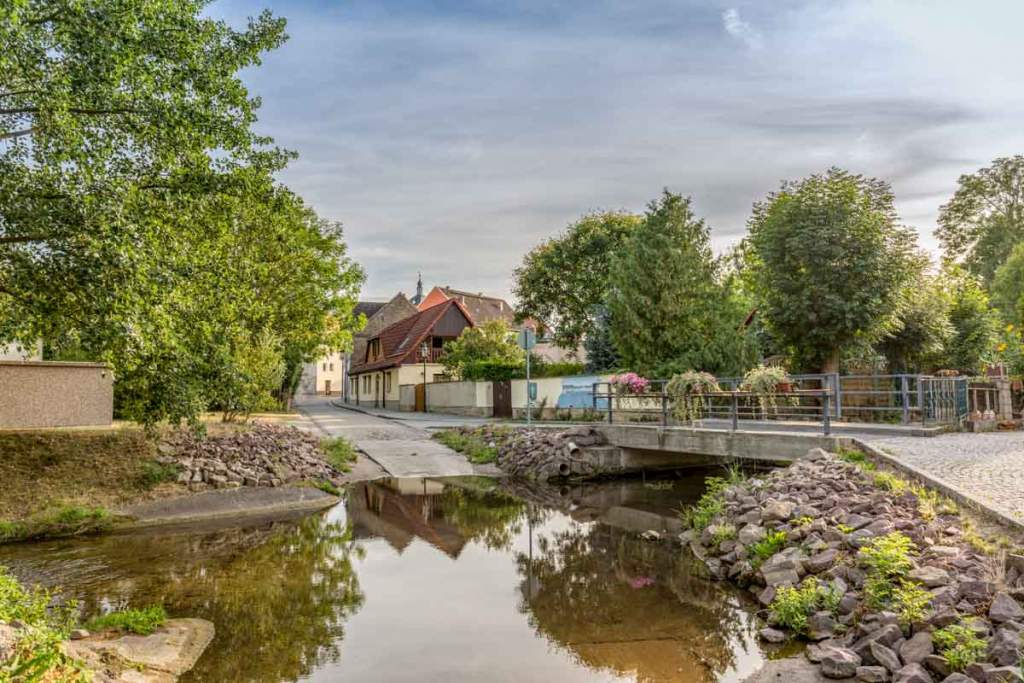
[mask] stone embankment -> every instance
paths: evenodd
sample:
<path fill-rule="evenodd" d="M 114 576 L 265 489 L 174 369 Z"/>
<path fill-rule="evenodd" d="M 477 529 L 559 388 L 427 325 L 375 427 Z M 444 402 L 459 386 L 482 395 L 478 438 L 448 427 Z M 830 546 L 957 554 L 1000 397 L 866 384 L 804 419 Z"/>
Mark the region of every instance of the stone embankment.
<path fill-rule="evenodd" d="M 485 427 L 467 431 L 475 434 L 498 451 L 496 465 L 510 475 L 544 481 L 549 479 L 568 478 L 585 478 L 599 475 L 600 471 L 592 461 L 582 456 L 581 449 L 605 444 L 605 438 L 591 426 L 576 426 L 564 430 L 519 428 L 515 429 Z"/>
<path fill-rule="evenodd" d="M 1024 556 L 979 551 L 984 544 L 959 517 L 955 507 L 924 490 L 883 474 L 879 479 L 870 462 L 853 463 L 816 449 L 805 459 L 764 476 L 713 488 L 695 509 L 705 513 L 683 537 L 714 577 L 748 587 L 765 609 L 761 614 L 767 624 L 759 636 L 770 643 L 799 638 L 810 642 L 805 654 L 825 678 L 859 680 L 868 683 L 1000 683 L 1021 681 L 1024 622 Z"/>
<path fill-rule="evenodd" d="M 291 427 L 255 423 L 252 428 L 229 435 L 198 439 L 189 431 L 176 432 L 161 443 L 159 461 L 179 468 L 178 481 L 195 491 L 246 486 L 253 487 L 275 487 L 298 481 L 313 480 L 339 481 L 342 474 L 325 461 L 317 437 Z"/>

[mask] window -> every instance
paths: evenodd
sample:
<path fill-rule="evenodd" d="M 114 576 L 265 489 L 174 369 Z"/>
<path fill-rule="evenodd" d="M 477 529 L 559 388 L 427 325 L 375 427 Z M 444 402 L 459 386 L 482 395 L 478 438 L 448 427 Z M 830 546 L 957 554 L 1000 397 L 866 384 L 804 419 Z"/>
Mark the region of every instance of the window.
<path fill-rule="evenodd" d="M 327 370 L 327 364 L 325 361 L 322 365 L 322 370 L 325 371 Z"/>
<path fill-rule="evenodd" d="M 334 365 L 332 361 L 329 365 L 329 368 L 333 373 L 334 369 Z"/>

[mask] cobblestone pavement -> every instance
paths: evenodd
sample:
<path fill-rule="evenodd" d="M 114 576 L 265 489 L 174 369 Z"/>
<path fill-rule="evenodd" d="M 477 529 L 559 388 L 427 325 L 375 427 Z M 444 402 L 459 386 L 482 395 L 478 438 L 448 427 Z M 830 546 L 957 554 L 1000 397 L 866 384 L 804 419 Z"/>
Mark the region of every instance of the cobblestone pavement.
<path fill-rule="evenodd" d="M 941 479 L 964 493 L 1024 523 L 1024 432 L 997 432 L 981 434 L 966 433 L 950 434 L 929 438 L 902 437 L 868 438 L 871 444 L 916 467 Z"/>

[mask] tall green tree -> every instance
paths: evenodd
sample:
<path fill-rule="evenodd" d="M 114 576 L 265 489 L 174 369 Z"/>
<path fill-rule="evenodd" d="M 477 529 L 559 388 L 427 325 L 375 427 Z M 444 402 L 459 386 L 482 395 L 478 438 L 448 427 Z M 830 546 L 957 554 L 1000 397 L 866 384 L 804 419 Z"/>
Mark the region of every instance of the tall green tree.
<path fill-rule="evenodd" d="M 537 246 L 524 257 L 523 264 L 515 270 L 513 292 L 517 301 L 517 314 L 521 319 L 532 318 L 551 328 L 555 344 L 567 349 L 577 349 L 585 337 L 595 329 L 594 308 L 604 303 L 608 295 L 612 260 L 641 221 L 637 215 L 621 211 L 588 213 L 568 226 L 562 234 Z"/>
<path fill-rule="evenodd" d="M 1013 249 L 1006 260 L 997 269 L 991 285 L 992 303 L 999 309 L 1005 320 L 1018 326 L 1024 323 L 1024 241 Z"/>
<path fill-rule="evenodd" d="M 901 292 L 896 319 L 892 329 L 878 343 L 876 350 L 885 357 L 891 372 L 931 372 L 943 364 L 944 355 L 955 331 L 949 316 L 953 300 L 942 276 L 923 273 L 919 278 L 913 281 Z"/>
<path fill-rule="evenodd" d="M 0 268 L 0 340 L 44 338 L 53 353 L 107 361 L 114 368 L 117 405 L 123 415 L 147 422 L 192 416 L 212 404 L 226 377 L 259 375 L 244 349 L 257 354 L 261 339 L 276 338 L 275 351 L 292 367 L 321 347 L 346 343 L 361 271 L 347 259 L 339 227 L 323 221 L 271 177 L 291 157 L 251 130 L 260 101 L 250 96 L 238 75 L 284 41 L 284 21 L 264 12 L 240 31 L 206 15 L 207 0 L 23 0 L 0 4 Z"/>
<path fill-rule="evenodd" d="M 517 366 L 525 362 L 525 356 L 515 339 L 515 333 L 505 321 L 500 319 L 493 319 L 476 326 L 465 329 L 459 337 L 445 345 L 445 354 L 442 361 L 447 373 L 462 378 L 468 366 L 481 363 L 487 363 L 510 366 Z"/>
<path fill-rule="evenodd" d="M 586 371 L 595 373 L 607 371 L 618 368 L 620 364 L 620 359 L 612 338 L 610 314 L 606 305 L 599 305 L 595 310 L 593 315 L 594 319 L 593 327 L 584 339 L 583 343 L 586 354 Z"/>
<path fill-rule="evenodd" d="M 787 182 L 764 201 L 755 204 L 749 227 L 750 260 L 761 310 L 773 337 L 792 350 L 798 367 L 836 373 L 844 346 L 874 344 L 892 328 L 901 292 L 924 265 L 911 230 L 899 225 L 889 184 L 834 168 L 796 182 Z"/>
<path fill-rule="evenodd" d="M 950 201 L 940 208 L 937 235 L 948 258 L 962 262 L 969 272 L 979 277 L 986 286 L 990 285 L 998 268 L 1005 260 L 1015 245 L 1024 241 L 1024 154 L 995 159 L 992 164 L 973 173 L 960 176 L 957 189 Z"/>
<path fill-rule="evenodd" d="M 717 264 L 711 253 L 709 230 L 704 221 L 693 214 L 690 199 L 666 190 L 659 199 L 650 203 L 644 219 L 612 263 L 611 290 L 608 300 L 612 337 L 624 366 L 647 374 L 663 374 L 672 370 L 693 369 L 731 373 L 741 371 L 744 360 L 736 348 L 747 348 L 733 341 L 739 339 L 738 325 L 743 320 L 720 281 Z"/>
<path fill-rule="evenodd" d="M 945 268 L 943 276 L 951 303 L 949 313 L 953 333 L 947 345 L 944 362 L 947 368 L 957 370 L 966 374 L 981 374 L 986 364 L 994 359 L 994 352 L 998 339 L 999 325 L 997 315 L 991 307 L 986 291 L 981 285 L 979 278 L 955 266 Z"/>

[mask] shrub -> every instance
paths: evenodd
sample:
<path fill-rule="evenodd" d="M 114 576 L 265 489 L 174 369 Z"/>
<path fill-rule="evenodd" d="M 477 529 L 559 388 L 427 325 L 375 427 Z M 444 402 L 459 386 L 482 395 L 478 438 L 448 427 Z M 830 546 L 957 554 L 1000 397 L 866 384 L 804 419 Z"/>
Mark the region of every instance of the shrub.
<path fill-rule="evenodd" d="M 930 593 L 911 581 L 902 580 L 893 591 L 892 608 L 898 616 L 901 624 L 910 624 L 921 620 L 927 615 L 927 609 L 933 597 Z"/>
<path fill-rule="evenodd" d="M 148 489 L 153 488 L 162 483 L 176 480 L 179 474 L 181 469 L 179 465 L 175 463 L 163 463 L 156 461 L 147 461 L 142 464 L 139 477 L 142 487 Z"/>
<path fill-rule="evenodd" d="M 972 663 L 983 661 L 987 652 L 987 641 L 981 638 L 971 629 L 962 625 L 955 624 L 936 630 L 932 635 L 939 655 L 943 657 L 952 672 L 962 672 Z"/>
<path fill-rule="evenodd" d="M 330 465 L 341 472 L 348 472 L 351 468 L 351 464 L 357 460 L 358 456 L 355 448 L 348 440 L 343 437 L 333 437 L 321 439 L 320 446 L 325 458 Z"/>
<path fill-rule="evenodd" d="M 768 531 L 765 537 L 750 546 L 751 560 L 753 566 L 758 567 L 766 560 L 784 548 L 788 537 L 784 531 Z"/>
<path fill-rule="evenodd" d="M 914 566 L 910 555 L 917 550 L 912 541 L 901 533 L 895 532 L 882 537 L 873 539 L 859 551 L 858 557 L 867 570 L 864 586 L 865 601 L 871 609 L 890 609 L 899 615 L 901 623 L 907 624 L 922 618 L 932 596 L 906 577 Z"/>
<path fill-rule="evenodd" d="M 888 472 L 877 472 L 873 478 L 873 482 L 876 487 L 899 494 L 907 490 L 909 486 L 908 482 L 904 479 L 898 476 Z"/>
<path fill-rule="evenodd" d="M 825 609 L 834 612 L 837 608 L 840 597 L 834 589 L 823 585 L 817 578 L 810 577 L 797 587 L 784 586 L 779 589 L 769 608 L 776 623 L 798 633 L 806 632 L 808 617 L 815 612 Z"/>
<path fill-rule="evenodd" d="M 468 381 L 504 381 L 518 378 L 524 371 L 524 365 L 520 362 L 497 360 L 480 360 L 468 362 L 459 369 L 459 378 Z"/>
<path fill-rule="evenodd" d="M 112 612 L 90 620 L 85 626 L 86 630 L 95 631 L 115 630 L 142 635 L 149 635 L 166 622 L 168 617 L 164 608 L 158 604 L 142 609 L 131 609 Z"/>
<path fill-rule="evenodd" d="M 26 626 L 6 659 L 0 662 L 0 681 L 60 681 L 68 683 L 83 683 L 89 679 L 79 663 L 65 655 L 61 647 L 73 624 L 73 617 L 77 606 L 73 601 L 60 608 L 50 608 L 54 598 L 52 593 L 38 587 L 31 590 L 24 589 L 7 571 L 4 567 L 0 566 L 0 622 L 20 621 Z"/>
<path fill-rule="evenodd" d="M 734 540 L 737 536 L 737 530 L 734 524 L 722 524 L 712 527 L 712 543 L 716 546 L 725 541 Z"/>

